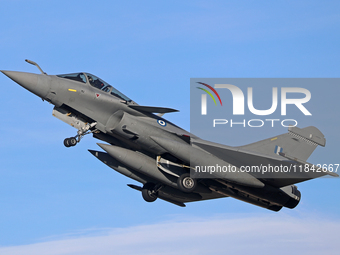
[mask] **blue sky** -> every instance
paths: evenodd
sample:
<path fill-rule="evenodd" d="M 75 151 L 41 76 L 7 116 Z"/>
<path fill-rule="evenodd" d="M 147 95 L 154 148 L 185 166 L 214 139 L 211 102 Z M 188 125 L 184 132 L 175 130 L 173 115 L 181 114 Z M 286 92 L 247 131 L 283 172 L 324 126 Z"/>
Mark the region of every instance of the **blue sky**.
<path fill-rule="evenodd" d="M 169 120 L 186 129 L 190 130 L 190 99 L 189 90 L 190 78 L 259 77 L 311 77 L 318 78 L 339 77 L 340 5 L 338 1 L 218 1 L 116 1 L 1 1 L 0 26 L 0 70 L 39 72 L 35 67 L 27 64 L 24 59 L 36 61 L 48 75 L 84 71 L 97 75 L 140 104 L 176 108 L 181 112 L 165 115 Z M 277 214 L 230 198 L 189 204 L 184 209 L 165 202 L 145 203 L 138 192 L 125 186 L 134 182 L 108 168 L 89 153 L 88 149 L 100 149 L 93 138 L 87 137 L 74 148 L 63 147 L 63 139 L 75 135 L 76 131 L 52 116 L 52 107 L 1 74 L 0 81 L 2 124 L 0 128 L 0 254 L 53 254 L 85 254 L 84 246 L 89 253 L 99 247 L 102 254 L 112 254 L 112 249 L 119 249 L 120 253 L 131 252 L 150 253 L 150 247 L 155 247 L 155 254 L 165 254 L 173 246 L 195 254 L 205 254 L 210 240 L 219 240 L 214 242 L 215 252 L 222 252 L 227 244 L 229 249 L 244 254 L 253 251 L 263 251 L 263 245 L 258 245 L 262 238 L 289 250 L 297 249 L 301 252 L 315 252 L 326 249 L 331 254 L 336 252 L 336 246 L 323 235 L 317 237 L 310 233 L 326 231 L 334 235 L 339 228 L 339 179 L 321 179 L 303 183 L 298 185 L 302 193 L 302 201 L 295 210 L 284 209 Z M 320 128 L 331 145 L 316 150 L 310 159 L 314 164 L 325 158 L 339 162 L 337 144 L 330 141 L 340 141 L 338 132 L 339 116 L 338 87 L 330 96 L 322 95 L 312 107 L 324 109 L 323 122 Z M 144 241 L 150 245 L 141 245 L 137 241 L 158 230 L 160 234 L 153 237 L 154 242 Z M 249 249 L 241 249 L 238 237 L 249 239 Z M 298 241 L 290 239 L 294 233 L 301 236 Z M 262 233 L 258 239 L 254 239 L 254 233 Z"/>

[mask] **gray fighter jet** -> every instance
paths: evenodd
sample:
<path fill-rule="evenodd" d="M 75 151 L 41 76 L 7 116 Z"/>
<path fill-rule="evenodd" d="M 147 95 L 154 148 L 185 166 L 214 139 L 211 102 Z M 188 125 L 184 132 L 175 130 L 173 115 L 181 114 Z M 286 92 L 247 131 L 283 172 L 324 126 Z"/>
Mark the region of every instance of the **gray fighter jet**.
<path fill-rule="evenodd" d="M 64 146 L 69 147 L 75 146 L 85 135 L 90 134 L 95 138 L 107 143 L 97 143 L 106 152 L 89 150 L 98 159 L 116 171 L 142 184 L 142 186 L 128 184 L 128 186 L 141 192 L 145 201 L 152 202 L 159 198 L 182 207 L 188 202 L 227 197 L 231 197 L 278 212 L 282 207 L 296 208 L 302 195 L 294 184 L 326 175 L 339 176 L 329 170 L 307 163 L 308 158 L 318 145 L 325 146 L 325 136 L 315 127 L 298 128 L 290 127 L 288 133 L 241 147 L 231 147 L 203 140 L 162 118 L 163 114 L 178 111 L 173 109 L 161 107 L 141 106 L 98 77 L 88 73 L 76 73 L 57 75 L 48 75 L 33 61 L 25 60 L 39 68 L 41 74 L 11 71 L 0 71 L 12 80 L 54 106 L 52 115 L 78 129 L 76 136 L 64 139 Z"/>

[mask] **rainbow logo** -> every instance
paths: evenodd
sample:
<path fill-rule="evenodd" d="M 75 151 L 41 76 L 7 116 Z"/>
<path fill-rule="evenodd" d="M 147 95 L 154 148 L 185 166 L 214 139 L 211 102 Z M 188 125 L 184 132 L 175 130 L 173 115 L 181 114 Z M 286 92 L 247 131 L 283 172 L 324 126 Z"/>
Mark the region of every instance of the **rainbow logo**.
<path fill-rule="evenodd" d="M 214 93 L 217 97 L 218 98 L 221 105 L 222 107 L 222 102 L 220 97 L 219 95 L 214 88 L 207 84 L 200 82 L 196 82 L 198 83 L 205 86 L 210 89 L 210 90 L 214 92 Z M 216 101 L 214 97 L 211 92 L 206 89 L 199 87 L 197 87 L 197 88 L 202 90 L 206 92 L 213 100 L 215 104 L 216 105 L 217 105 Z"/>

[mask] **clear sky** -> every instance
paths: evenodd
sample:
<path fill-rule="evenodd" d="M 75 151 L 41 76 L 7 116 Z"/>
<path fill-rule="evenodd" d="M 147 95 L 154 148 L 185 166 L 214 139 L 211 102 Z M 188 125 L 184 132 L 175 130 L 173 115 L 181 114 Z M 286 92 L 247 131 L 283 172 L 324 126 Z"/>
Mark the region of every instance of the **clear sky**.
<path fill-rule="evenodd" d="M 298 184 L 302 199 L 296 209 L 282 209 L 278 214 L 231 198 L 188 204 L 186 209 L 158 200 L 154 203 L 146 203 L 138 192 L 125 185 L 135 182 L 113 171 L 90 154 L 87 149 L 100 149 L 92 137 L 87 136 L 74 148 L 64 148 L 63 139 L 76 135 L 76 130 L 52 116 L 52 106 L 22 88 L 1 74 L 0 80 L 2 126 L 0 132 L 0 254 L 109 254 L 116 253 L 155 254 L 176 254 L 180 252 L 195 254 L 234 252 L 240 254 L 259 253 L 272 254 L 273 249 L 279 254 L 295 251 L 312 254 L 338 254 L 337 235 L 340 228 L 340 210 L 339 179 L 320 179 Z M 340 3 L 336 1 L 81 1 L 34 1 L 12 0 L 0 2 L 0 69 L 40 73 L 37 69 L 23 60 L 30 59 L 38 63 L 47 74 L 57 74 L 84 71 L 97 75 L 140 104 L 175 108 L 181 111 L 164 116 L 185 129 L 190 130 L 190 99 L 189 90 L 190 78 L 261 77 L 286 77 L 339 78 Z M 323 120 L 319 127 L 328 140 L 325 148 L 318 148 L 310 159 L 313 164 L 325 158 L 333 163 L 340 163 L 338 148 L 339 134 L 339 88 L 334 88 L 331 94 L 315 94 L 320 97 L 312 107 L 324 109 Z M 250 142 L 257 140 L 255 132 Z"/>

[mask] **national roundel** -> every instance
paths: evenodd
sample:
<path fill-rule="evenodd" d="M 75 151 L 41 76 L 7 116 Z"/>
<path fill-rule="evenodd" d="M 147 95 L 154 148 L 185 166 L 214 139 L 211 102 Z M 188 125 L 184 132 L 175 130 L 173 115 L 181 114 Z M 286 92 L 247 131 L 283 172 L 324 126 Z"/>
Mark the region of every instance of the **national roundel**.
<path fill-rule="evenodd" d="M 158 119 L 157 122 L 158 124 L 164 127 L 166 126 L 166 122 L 164 120 L 160 119 Z"/>

